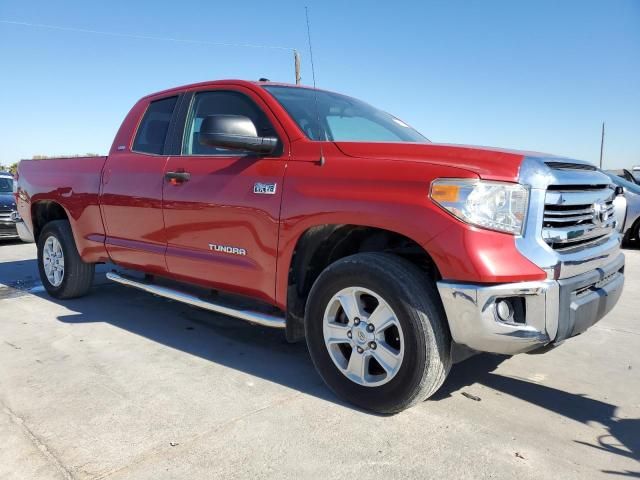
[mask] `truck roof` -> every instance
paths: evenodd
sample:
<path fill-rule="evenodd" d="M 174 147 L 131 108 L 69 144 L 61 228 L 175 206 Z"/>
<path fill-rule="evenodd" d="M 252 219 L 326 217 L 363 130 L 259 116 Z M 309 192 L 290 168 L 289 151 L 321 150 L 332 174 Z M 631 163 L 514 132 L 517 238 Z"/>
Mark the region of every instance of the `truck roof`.
<path fill-rule="evenodd" d="M 305 85 L 292 84 L 284 82 L 258 81 L 253 81 L 237 79 L 228 79 L 224 80 L 213 80 L 193 83 L 175 87 L 145 95 L 143 99 L 160 95 L 169 94 L 193 88 L 210 86 L 223 85 L 254 86 L 263 86 L 267 85 L 280 86 L 299 88 L 314 89 L 314 87 Z"/>

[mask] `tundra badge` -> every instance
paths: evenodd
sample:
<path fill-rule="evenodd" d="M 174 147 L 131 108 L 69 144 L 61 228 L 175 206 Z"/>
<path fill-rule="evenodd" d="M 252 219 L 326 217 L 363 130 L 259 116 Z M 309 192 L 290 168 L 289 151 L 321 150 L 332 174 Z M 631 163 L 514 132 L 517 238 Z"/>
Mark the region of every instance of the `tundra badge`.
<path fill-rule="evenodd" d="M 236 247 L 221 245 L 209 243 L 209 249 L 215 252 L 218 252 L 242 256 L 246 256 L 247 253 L 245 249 Z"/>
<path fill-rule="evenodd" d="M 277 184 L 275 183 L 263 183 L 259 182 L 254 184 L 253 193 L 256 194 L 263 194 L 274 195 L 276 192 L 276 188 Z"/>

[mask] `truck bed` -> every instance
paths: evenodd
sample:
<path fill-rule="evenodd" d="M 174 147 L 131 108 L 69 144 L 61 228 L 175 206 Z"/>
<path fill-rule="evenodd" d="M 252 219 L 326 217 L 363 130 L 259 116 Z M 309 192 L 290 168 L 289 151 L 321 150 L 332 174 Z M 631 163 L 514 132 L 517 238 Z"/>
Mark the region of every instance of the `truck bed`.
<path fill-rule="evenodd" d="M 19 185 L 17 198 L 18 208 L 27 225 L 33 225 L 34 233 L 41 227 L 38 222 L 38 211 L 47 208 L 51 201 L 63 206 L 64 213 L 71 223 L 74 232 L 82 232 L 82 238 L 75 238 L 79 253 L 88 260 L 103 261 L 108 258 L 104 246 L 105 232 L 100 213 L 99 196 L 102 170 L 106 161 L 107 156 L 94 156 L 90 157 L 65 157 L 20 161 L 18 172 Z"/>

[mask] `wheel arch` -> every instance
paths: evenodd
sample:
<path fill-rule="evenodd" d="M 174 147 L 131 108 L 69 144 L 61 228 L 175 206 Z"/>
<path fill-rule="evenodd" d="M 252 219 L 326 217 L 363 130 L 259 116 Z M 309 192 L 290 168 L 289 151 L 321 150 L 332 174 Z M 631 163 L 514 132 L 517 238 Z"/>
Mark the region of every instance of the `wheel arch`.
<path fill-rule="evenodd" d="M 304 328 L 303 324 L 307 298 L 314 282 L 325 268 L 341 258 L 358 253 L 371 252 L 385 252 L 394 254 L 409 260 L 435 280 L 441 279 L 441 275 L 430 254 L 415 240 L 401 233 L 383 228 L 354 224 L 322 224 L 309 227 L 298 236 L 289 263 L 286 293 L 287 337 L 288 341 L 296 341 L 304 338 Z"/>
<path fill-rule="evenodd" d="M 65 220 L 69 221 L 70 217 L 67 210 L 58 202 L 50 200 L 40 200 L 31 204 L 31 215 L 33 231 L 33 236 L 36 243 L 38 242 L 39 236 L 44 226 L 51 221 L 58 220 Z M 73 232 L 73 225 L 71 225 L 72 229 Z"/>

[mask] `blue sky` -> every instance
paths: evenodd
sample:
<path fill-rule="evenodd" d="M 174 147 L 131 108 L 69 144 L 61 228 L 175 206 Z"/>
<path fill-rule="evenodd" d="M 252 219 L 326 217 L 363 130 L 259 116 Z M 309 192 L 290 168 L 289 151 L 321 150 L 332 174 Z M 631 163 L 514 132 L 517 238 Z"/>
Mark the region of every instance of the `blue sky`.
<path fill-rule="evenodd" d="M 309 1 L 316 73 L 318 86 L 356 96 L 390 112 L 410 123 L 433 141 L 498 146 L 548 152 L 598 162 L 601 122 L 606 120 L 605 169 L 640 164 L 640 0 L 432 1 L 401 2 Z M 164 88 L 208 79 L 268 77 L 273 80 L 294 82 L 291 50 L 231 47 L 92 34 L 0 23 L 0 165 L 37 154 L 106 153 L 123 116 L 139 97 Z M 312 84 L 306 35 L 304 2 L 134 1 L 111 0 L 107 2 L 0 0 L 0 20 L 5 20 L 118 33 L 228 43 L 252 43 L 296 48 L 301 52 L 303 83 Z"/>

